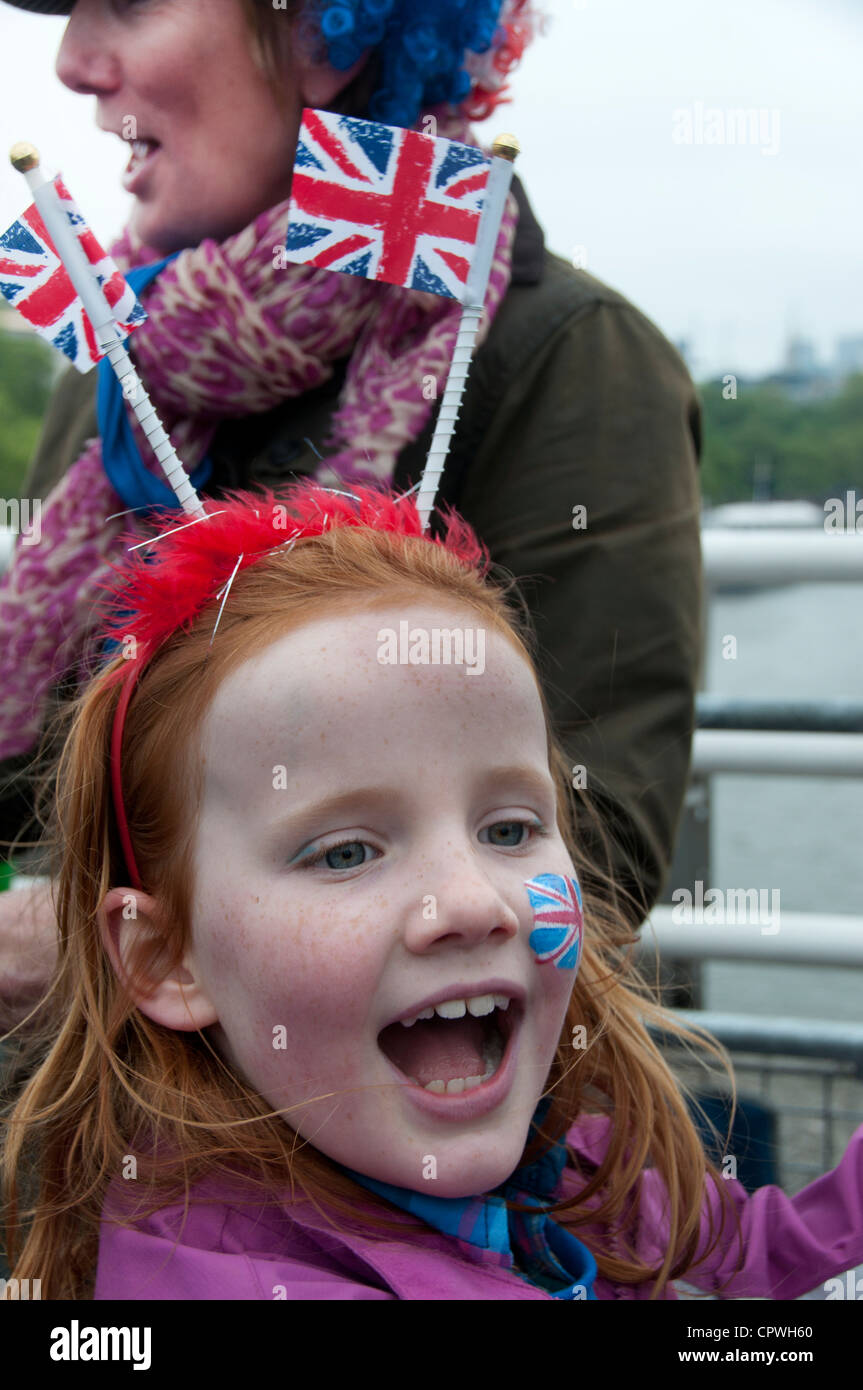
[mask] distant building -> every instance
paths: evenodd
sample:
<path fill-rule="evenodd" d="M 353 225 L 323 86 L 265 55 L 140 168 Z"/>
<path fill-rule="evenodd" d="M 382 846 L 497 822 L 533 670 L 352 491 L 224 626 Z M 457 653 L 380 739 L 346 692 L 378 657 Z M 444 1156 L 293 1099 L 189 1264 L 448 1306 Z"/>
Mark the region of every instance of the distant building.
<path fill-rule="evenodd" d="M 841 388 L 842 382 L 837 373 L 822 368 L 812 371 L 783 369 L 777 372 L 767 374 L 759 380 L 761 385 L 777 385 L 790 399 L 803 403 L 825 399 L 835 396 Z"/>
<path fill-rule="evenodd" d="M 817 352 L 814 340 L 800 336 L 795 336 L 788 339 L 786 349 L 784 371 L 793 375 L 813 375 L 818 373 Z"/>
<path fill-rule="evenodd" d="M 854 374 L 863 374 L 863 334 L 836 338 L 832 365 L 820 363 L 815 341 L 803 335 L 793 335 L 787 339 L 782 367 L 758 377 L 734 371 L 733 364 L 727 370 L 736 377 L 738 390 L 747 385 L 776 385 L 790 398 L 803 403 L 831 398 L 839 393 L 847 379 Z M 679 339 L 674 343 L 697 381 L 693 363 L 697 358 L 690 339 Z M 723 374 L 714 372 L 711 379 L 721 380 Z"/>
<path fill-rule="evenodd" d="M 852 374 L 863 372 L 863 335 L 838 338 L 836 341 L 835 360 L 837 370 L 845 377 Z"/>
<path fill-rule="evenodd" d="M 854 372 L 863 370 L 863 337 L 850 337 L 837 340 L 834 366 L 827 366 L 820 364 L 814 340 L 801 335 L 793 335 L 787 340 L 783 367 L 778 371 L 764 376 L 763 383 L 778 385 L 790 399 L 803 403 L 830 398 L 838 394 L 847 378 Z"/>

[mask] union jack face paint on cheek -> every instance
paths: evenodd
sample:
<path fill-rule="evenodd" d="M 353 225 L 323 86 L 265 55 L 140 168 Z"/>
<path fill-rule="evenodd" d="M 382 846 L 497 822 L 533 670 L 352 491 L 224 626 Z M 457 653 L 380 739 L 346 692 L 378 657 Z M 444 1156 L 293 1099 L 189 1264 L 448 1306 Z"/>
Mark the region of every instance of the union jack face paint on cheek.
<path fill-rule="evenodd" d="M 550 873 L 540 875 L 524 882 L 534 914 L 534 926 L 528 942 L 536 956 L 538 964 L 553 964 L 558 968 L 576 971 L 580 962 L 583 940 L 583 915 L 581 890 L 577 878 Z"/>

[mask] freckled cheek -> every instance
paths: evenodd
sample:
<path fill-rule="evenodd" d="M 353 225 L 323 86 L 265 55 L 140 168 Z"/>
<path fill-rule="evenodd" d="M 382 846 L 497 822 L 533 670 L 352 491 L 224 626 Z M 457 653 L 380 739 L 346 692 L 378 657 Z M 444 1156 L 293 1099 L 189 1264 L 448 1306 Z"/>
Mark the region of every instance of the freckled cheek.
<path fill-rule="evenodd" d="M 197 916 L 193 931 L 193 941 L 197 957 L 205 962 L 208 968 L 222 973 L 235 968 L 239 963 L 252 957 L 258 949 L 257 942 L 262 926 L 261 921 L 250 917 L 248 904 L 238 905 L 223 897 L 217 904 L 205 905 Z"/>
<path fill-rule="evenodd" d="M 553 1016 L 558 1021 L 558 1027 L 555 1031 L 555 1042 L 565 1024 L 567 1012 L 573 989 L 574 981 L 570 979 L 562 979 L 556 982 L 557 987 L 555 991 L 555 1004 Z"/>
<path fill-rule="evenodd" d="M 217 910 L 199 915 L 193 934 L 194 961 L 201 972 L 203 984 L 221 1014 L 230 1012 L 235 1017 L 241 1006 L 247 1015 L 257 1015 L 259 1003 L 269 1008 L 269 1000 L 280 993 L 282 982 L 288 977 L 285 944 L 272 924 L 248 916 L 248 905 L 244 904 L 245 916 L 227 904 L 221 904 Z"/>
<path fill-rule="evenodd" d="M 346 1040 L 358 1040 L 369 1030 L 368 1018 L 378 978 L 360 932 L 348 925 L 339 935 L 333 926 L 322 921 L 312 929 L 283 921 L 249 919 L 225 909 L 202 923 L 197 953 L 223 1024 L 236 1042 L 243 1038 L 243 1049 L 258 1053 L 261 1038 L 268 1053 L 274 1026 L 283 1027 L 293 1054 L 315 1052 L 320 1059 L 335 1051 L 345 1064 L 358 1053 Z"/>
<path fill-rule="evenodd" d="M 572 978 L 564 978 L 564 972 L 546 968 L 543 974 L 538 992 L 535 997 L 534 1011 L 537 1025 L 536 1030 L 537 1043 L 542 1048 L 555 1049 L 564 1025 L 573 983 Z"/>
<path fill-rule="evenodd" d="M 348 941 L 340 951 L 337 943 L 323 936 L 318 939 L 303 938 L 287 953 L 286 978 L 289 987 L 282 993 L 288 1015 L 285 1020 L 288 1030 L 305 1050 L 312 1048 L 321 1056 L 337 1055 L 345 1067 L 357 1058 L 361 1050 L 358 1045 L 369 1027 L 369 1015 L 377 984 L 377 977 L 368 958 L 350 950 Z M 272 993 L 272 979 L 268 983 Z"/>

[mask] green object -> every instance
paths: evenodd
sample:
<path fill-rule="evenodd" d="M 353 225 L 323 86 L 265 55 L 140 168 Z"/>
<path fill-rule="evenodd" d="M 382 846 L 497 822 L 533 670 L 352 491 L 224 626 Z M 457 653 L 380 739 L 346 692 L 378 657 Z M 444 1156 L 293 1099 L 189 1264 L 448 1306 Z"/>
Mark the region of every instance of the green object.
<path fill-rule="evenodd" d="M 0 891 L 7 890 L 15 873 L 14 867 L 9 861 L 0 861 Z"/>

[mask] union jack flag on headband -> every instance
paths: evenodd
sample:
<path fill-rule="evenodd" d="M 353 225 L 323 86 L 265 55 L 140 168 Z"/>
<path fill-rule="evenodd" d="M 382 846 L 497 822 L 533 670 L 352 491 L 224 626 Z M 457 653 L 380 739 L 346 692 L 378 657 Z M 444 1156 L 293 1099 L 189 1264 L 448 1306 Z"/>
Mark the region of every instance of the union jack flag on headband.
<path fill-rule="evenodd" d="M 303 116 L 294 168 L 285 255 L 287 260 L 383 281 L 462 300 L 475 249 L 491 160 L 479 150 L 445 139 L 325 111 L 305 109 Z"/>
<path fill-rule="evenodd" d="M 32 204 L 0 238 L 0 291 L 42 337 L 70 358 L 81 373 L 89 371 L 101 358 L 92 325 L 35 204 Z M 58 175 L 53 182 L 61 207 L 75 230 L 98 283 L 114 314 L 119 338 L 125 336 L 148 317 L 131 287 L 96 239 Z"/>
<path fill-rule="evenodd" d="M 581 890 L 576 878 L 553 874 L 543 874 L 525 883 L 534 913 L 535 926 L 528 941 L 540 964 L 552 962 L 559 968 L 576 969 L 580 960 L 583 938 L 583 916 Z"/>

